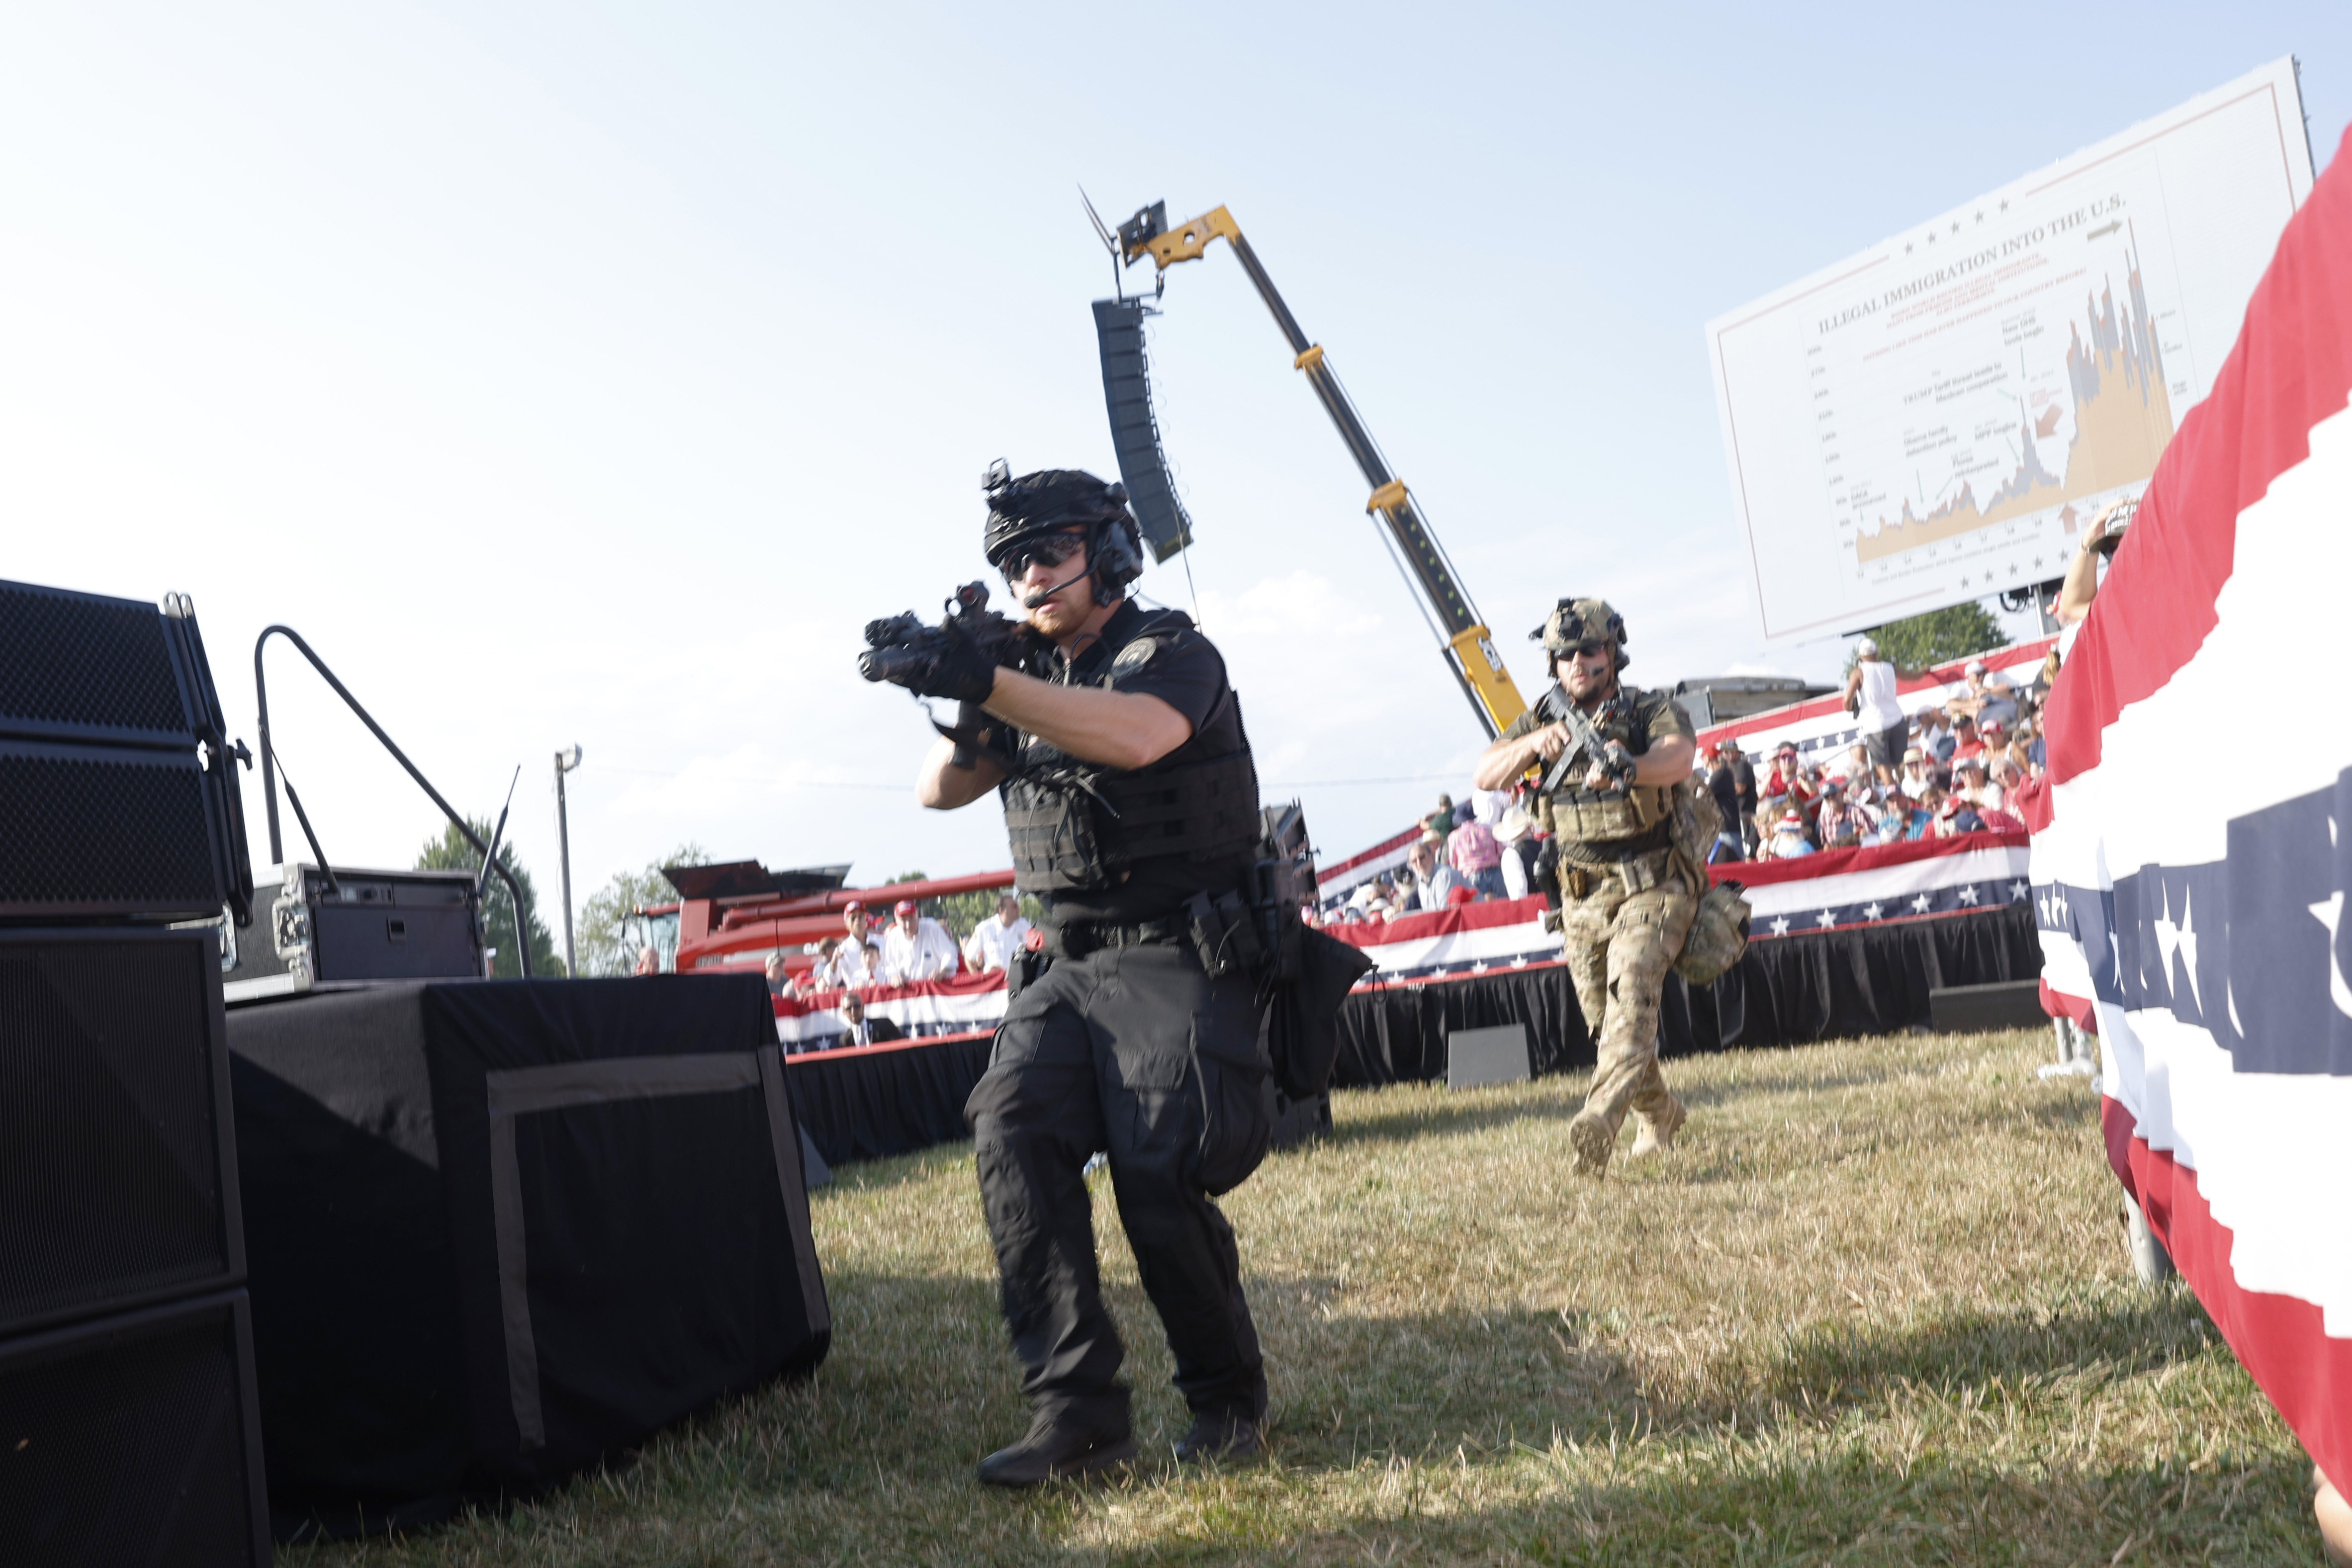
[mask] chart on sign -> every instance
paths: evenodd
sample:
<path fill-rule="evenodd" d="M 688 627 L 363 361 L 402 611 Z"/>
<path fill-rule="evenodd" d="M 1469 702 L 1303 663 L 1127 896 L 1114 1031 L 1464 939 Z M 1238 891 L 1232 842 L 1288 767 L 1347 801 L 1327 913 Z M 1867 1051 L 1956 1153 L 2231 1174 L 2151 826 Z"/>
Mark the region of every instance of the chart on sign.
<path fill-rule="evenodd" d="M 1709 325 L 1727 452 L 1768 643 L 1831 635 L 2062 575 L 2086 523 L 2105 503 L 2139 493 L 2185 412 L 2203 396 L 2232 342 L 2247 296 L 2312 178 L 2291 63 L 2283 61 Z"/>
<path fill-rule="evenodd" d="M 1884 582 L 1965 559 L 1982 563 L 1981 582 L 2000 587 L 2037 568 L 2058 570 L 2086 513 L 2145 483 L 2174 427 L 2169 399 L 2200 383 L 2191 346 L 2179 329 L 2178 290 L 2159 261 L 2152 306 L 2142 229 L 2170 255 L 2160 187 L 2152 178 L 2129 197 L 2117 193 L 2092 210 L 2014 220 L 2029 240 L 2013 256 L 1888 311 L 1878 334 L 1832 328 L 1815 344 L 1824 489 L 1845 549 L 1861 572 Z"/>

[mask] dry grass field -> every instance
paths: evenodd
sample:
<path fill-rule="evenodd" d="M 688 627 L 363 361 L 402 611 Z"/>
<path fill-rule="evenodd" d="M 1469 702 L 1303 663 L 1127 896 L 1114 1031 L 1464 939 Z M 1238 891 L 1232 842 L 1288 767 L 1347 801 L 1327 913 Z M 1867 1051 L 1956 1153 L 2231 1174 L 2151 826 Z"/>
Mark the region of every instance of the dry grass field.
<path fill-rule="evenodd" d="M 1024 1428 L 966 1147 L 847 1170 L 814 1206 L 836 1326 L 832 1355 L 814 1381 L 741 1399 L 545 1500 L 400 1542 L 284 1552 L 292 1564 L 945 1563 L 2311 1563 L 2319 1560 L 2301 1452 L 2184 1291 L 2145 1291 L 2130 1277 L 2088 1087 L 2034 1080 L 2046 1036 L 1885 1039 L 1668 1063 L 1694 1113 L 1674 1155 L 1591 1184 L 1565 1174 L 1580 1077 L 1458 1095 L 1430 1087 L 1339 1095 L 1333 1137 L 1272 1160 L 1229 1199 L 1273 1380 L 1273 1459 L 1251 1470 L 1180 1469 L 1168 1455 L 1185 1421 L 1101 1176 L 1097 1213 L 1147 1458 L 1120 1480 L 1007 1497 L 975 1485 L 972 1462 Z"/>

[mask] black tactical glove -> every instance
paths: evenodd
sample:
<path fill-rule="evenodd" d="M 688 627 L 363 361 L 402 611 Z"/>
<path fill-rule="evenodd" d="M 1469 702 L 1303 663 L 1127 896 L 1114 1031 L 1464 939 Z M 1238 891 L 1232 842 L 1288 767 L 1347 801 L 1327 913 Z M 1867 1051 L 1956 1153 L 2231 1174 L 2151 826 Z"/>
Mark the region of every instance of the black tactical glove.
<path fill-rule="evenodd" d="M 992 693 L 998 664 L 967 637 L 952 636 L 938 638 L 922 649 L 892 649 L 888 659 L 878 662 L 880 677 L 920 695 L 977 705 L 984 703 Z"/>
<path fill-rule="evenodd" d="M 1595 764 L 1595 769 L 1607 776 L 1607 788 L 1620 791 L 1630 789 L 1634 780 L 1636 761 L 1620 742 L 1612 740 L 1605 744 L 1601 755 Z"/>

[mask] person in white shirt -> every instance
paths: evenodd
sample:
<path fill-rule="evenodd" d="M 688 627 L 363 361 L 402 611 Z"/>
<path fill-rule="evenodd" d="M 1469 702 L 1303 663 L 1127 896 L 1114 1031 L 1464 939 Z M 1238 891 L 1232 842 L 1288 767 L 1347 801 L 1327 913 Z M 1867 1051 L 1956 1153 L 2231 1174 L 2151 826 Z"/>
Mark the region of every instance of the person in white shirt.
<path fill-rule="evenodd" d="M 880 950 L 875 944 L 845 938 L 836 948 L 829 972 L 830 982 L 836 988 L 856 988 L 880 983 Z"/>
<path fill-rule="evenodd" d="M 898 986 L 947 978 L 957 973 L 959 961 L 956 945 L 937 920 L 919 915 L 916 903 L 903 899 L 895 905 L 893 923 L 884 935 L 882 952 L 882 977 L 885 984 Z"/>
<path fill-rule="evenodd" d="M 1864 636 L 1856 646 L 1857 661 L 1847 680 L 1845 695 L 1865 738 L 1867 761 L 1892 768 L 1898 765 L 1908 724 L 1897 699 L 1898 669 L 1882 657 L 1874 640 Z"/>
<path fill-rule="evenodd" d="M 1032 925 L 1020 912 L 1017 895 L 1008 891 L 999 895 L 994 915 L 979 923 L 966 945 L 966 956 L 973 970 L 982 973 L 1008 969 L 1013 954 L 1019 952 Z"/>

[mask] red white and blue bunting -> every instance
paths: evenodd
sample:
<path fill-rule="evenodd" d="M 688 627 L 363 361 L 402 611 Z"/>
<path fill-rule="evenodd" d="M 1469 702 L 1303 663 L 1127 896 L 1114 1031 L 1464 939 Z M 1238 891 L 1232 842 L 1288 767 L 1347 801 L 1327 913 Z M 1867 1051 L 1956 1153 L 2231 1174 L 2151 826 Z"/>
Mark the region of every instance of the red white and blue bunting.
<path fill-rule="evenodd" d="M 2049 779 L 2020 794 L 2019 809 L 2032 830 L 2032 897 L 2044 952 L 2045 1004 L 2095 1029 L 2102 1040 L 2102 1112 L 2110 1162 L 2230 1344 L 2339 1491 L 2352 1486 L 2352 1196 L 2342 1150 L 2352 1118 L 2352 1006 L 2342 908 L 2352 868 L 2352 727 L 2320 706 L 2272 726 L 2252 716 L 2251 705 L 2338 662 L 2352 488 L 2352 136 L 2283 235 L 2211 392 L 2189 413 L 2168 448 L 2046 705 Z M 2216 740 L 2221 715 L 2242 715 L 2242 740 Z"/>

